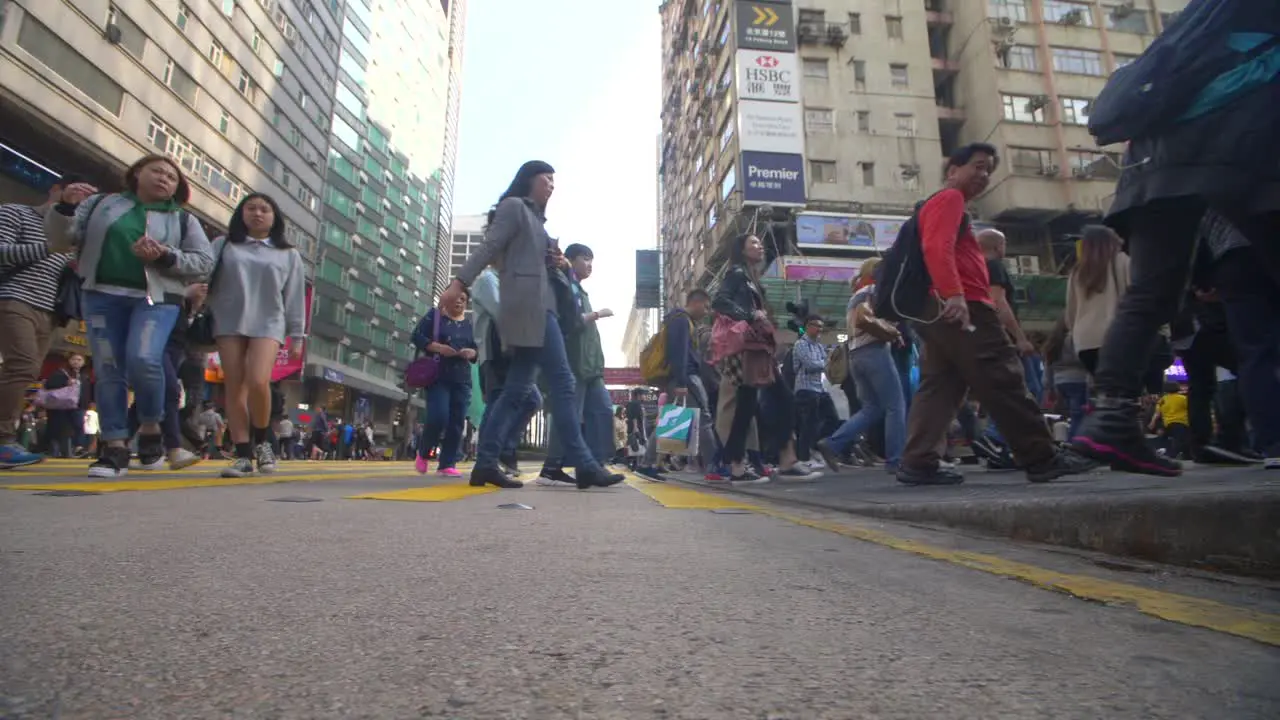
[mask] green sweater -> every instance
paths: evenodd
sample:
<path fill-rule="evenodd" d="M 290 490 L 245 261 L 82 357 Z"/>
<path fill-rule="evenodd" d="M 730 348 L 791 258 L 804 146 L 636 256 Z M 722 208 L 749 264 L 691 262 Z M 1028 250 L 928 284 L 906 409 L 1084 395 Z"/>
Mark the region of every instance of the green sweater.
<path fill-rule="evenodd" d="M 144 262 L 133 253 L 133 245 L 147 233 L 147 212 L 169 213 L 179 211 L 178 205 L 171 200 L 158 203 L 144 204 L 129 192 L 123 194 L 135 202 L 134 207 L 110 225 L 105 236 L 95 278 L 98 284 L 146 291 L 147 285 Z"/>
<path fill-rule="evenodd" d="M 572 334 L 566 339 L 566 349 L 570 365 L 576 377 L 582 382 L 603 377 L 605 362 L 600 336 L 595 322 L 587 322 L 579 331 Z M 583 315 L 593 312 L 588 295 L 579 283 L 573 283 L 573 290 L 580 300 Z"/>

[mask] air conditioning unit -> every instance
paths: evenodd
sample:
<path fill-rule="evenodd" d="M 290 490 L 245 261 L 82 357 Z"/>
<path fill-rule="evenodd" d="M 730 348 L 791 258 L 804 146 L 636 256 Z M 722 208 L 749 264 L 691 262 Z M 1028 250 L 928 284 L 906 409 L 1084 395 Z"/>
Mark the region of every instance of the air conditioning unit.
<path fill-rule="evenodd" d="M 358 179 L 361 184 L 367 183 L 368 179 L 367 174 L 363 171 L 358 171 Z"/>
<path fill-rule="evenodd" d="M 397 250 L 400 257 L 407 257 L 408 251 L 404 248 L 402 247 Z"/>
<path fill-rule="evenodd" d="M 393 177 L 392 173 L 388 170 L 383 170 L 383 178 L 385 182 L 390 183 Z"/>
<path fill-rule="evenodd" d="M 1092 173 L 1090 167 L 1074 167 L 1072 170 L 1073 177 L 1077 179 L 1088 179 L 1092 177 Z"/>
<path fill-rule="evenodd" d="M 308 152 L 305 155 L 305 159 L 308 164 L 313 167 L 318 167 L 318 160 L 314 153 Z"/>
<path fill-rule="evenodd" d="M 402 305 L 400 302 L 396 302 L 393 306 L 393 310 L 398 312 L 402 310 Z"/>
<path fill-rule="evenodd" d="M 390 201 L 386 198 L 382 198 L 382 206 L 386 209 L 390 209 L 391 205 Z"/>
<path fill-rule="evenodd" d="M 371 326 L 377 327 L 380 323 L 379 318 L 373 317 L 369 321 Z M 372 351 L 370 354 L 372 355 Z"/>
<path fill-rule="evenodd" d="M 1000 16 L 997 21 L 997 25 L 1006 28 L 1010 28 L 1015 26 L 1015 22 L 1012 17 L 1006 16 Z"/>
<path fill-rule="evenodd" d="M 350 312 L 356 310 L 355 305 L 352 301 L 348 301 L 343 304 L 344 309 Z"/>
<path fill-rule="evenodd" d="M 358 271 L 355 267 L 347 268 L 347 274 L 352 277 L 356 277 L 358 275 Z"/>
<path fill-rule="evenodd" d="M 362 242 L 362 238 L 356 233 L 349 234 L 349 238 L 354 245 L 360 245 Z"/>
<path fill-rule="evenodd" d="M 386 260 L 380 256 L 375 259 L 375 263 L 381 267 L 386 265 Z"/>
<path fill-rule="evenodd" d="M 350 337 L 344 336 L 339 340 L 339 344 L 346 346 L 350 346 L 351 342 Z"/>
<path fill-rule="evenodd" d="M 1084 21 L 1084 15 L 1082 10 L 1074 9 L 1063 14 L 1060 19 L 1060 24 L 1075 26 L 1082 24 Z"/>
<path fill-rule="evenodd" d="M 1056 176 L 1060 174 L 1060 166 L 1052 164 L 1043 166 L 1040 171 L 1040 174 L 1047 177 Z"/>
<path fill-rule="evenodd" d="M 395 281 L 399 284 L 404 284 L 405 280 L 403 275 L 397 275 L 395 279 Z M 415 297 L 417 297 L 417 293 L 415 291 Z"/>
<path fill-rule="evenodd" d="M 389 231 L 384 227 L 379 227 L 378 230 L 379 236 L 386 239 L 389 235 Z"/>
<path fill-rule="evenodd" d="M 375 287 L 373 291 L 376 297 L 381 297 L 384 295 L 384 290 L 380 287 Z"/>
<path fill-rule="evenodd" d="M 355 212 L 359 215 L 363 215 L 366 209 L 362 202 L 356 202 L 355 205 Z"/>
<path fill-rule="evenodd" d="M 1017 257 L 1018 274 L 1027 275 L 1038 275 L 1040 272 L 1040 258 L 1037 256 L 1030 256 L 1022 255 Z"/>
<path fill-rule="evenodd" d="M 400 336 L 399 332 L 395 330 L 393 330 L 390 335 L 391 340 L 398 340 Z"/>
<path fill-rule="evenodd" d="M 119 26 L 114 21 L 110 21 L 106 26 L 104 30 L 104 37 L 110 44 L 117 45 L 122 41 L 122 32 Z"/>
<path fill-rule="evenodd" d="M 1112 8 L 1111 13 L 1111 18 L 1118 20 L 1123 19 L 1134 13 L 1135 9 L 1132 0 L 1129 0 Z"/>
<path fill-rule="evenodd" d="M 376 359 L 378 356 L 377 350 L 374 348 L 372 348 L 366 353 L 368 357 Z M 376 325 L 376 321 L 374 324 Z"/>
<path fill-rule="evenodd" d="M 1025 104 L 1024 108 L 1027 113 L 1034 113 L 1044 109 L 1048 103 L 1048 97 L 1044 95 L 1037 95 L 1030 98 Z"/>

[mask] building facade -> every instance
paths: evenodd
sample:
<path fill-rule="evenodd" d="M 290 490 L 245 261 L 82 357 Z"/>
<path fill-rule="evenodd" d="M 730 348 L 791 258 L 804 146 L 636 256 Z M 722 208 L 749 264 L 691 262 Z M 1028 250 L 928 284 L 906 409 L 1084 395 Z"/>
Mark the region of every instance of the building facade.
<path fill-rule="evenodd" d="M 443 0 L 450 16 L 448 43 L 449 70 L 447 92 L 444 145 L 440 189 L 441 217 L 438 230 L 433 295 L 433 301 L 438 298 L 453 276 L 443 272 L 447 265 L 446 260 L 451 255 L 450 242 L 454 225 L 452 217 L 453 190 L 459 141 L 462 86 L 461 77 L 464 49 L 466 13 L 466 0 Z"/>
<path fill-rule="evenodd" d="M 232 211 L 248 191 L 263 191 L 276 199 L 285 215 L 288 234 L 311 262 L 320 228 L 318 214 L 338 58 L 335 39 L 339 33 L 337 2 L 277 2 L 273 0 L 156 0 L 6 0 L 0 3 L 0 144 L 4 159 L 0 191 L 4 202 L 31 202 L 41 198 L 52 177 L 68 172 L 84 173 L 106 190 L 123 190 L 123 170 L 143 155 L 159 152 L 177 160 L 190 180 L 193 192 L 189 208 L 215 237 L 226 227 Z M 54 348 L 86 352 L 80 332 L 63 333 Z M 297 395 L 296 377 L 287 382 Z"/>
<path fill-rule="evenodd" d="M 484 228 L 486 221 L 486 215 L 462 215 L 453 217 L 450 252 L 445 276 L 448 280 L 455 276 L 470 255 L 484 241 Z"/>
<path fill-rule="evenodd" d="M 1097 148 L 1086 128 L 1089 102 L 1100 92 L 1110 72 L 1142 51 L 1186 2 L 1178 0 L 668 0 L 661 6 L 664 66 L 659 211 L 668 304 L 695 286 L 712 287 L 723 267 L 728 239 L 750 231 L 764 239 L 774 265 L 765 283 L 775 303 L 815 295 L 820 313 L 842 319 L 847 283 L 861 260 L 887 248 L 916 204 L 940 186 L 945 156 L 965 143 L 983 141 L 997 145 L 1003 160 L 987 192 L 970 207 L 976 220 L 999 227 L 1009 236 L 1010 267 L 1022 277 L 1023 299 L 1049 307 L 1062 299 L 1062 280 L 1037 277 L 1060 272 L 1073 258 L 1074 241 L 1083 225 L 1100 217 L 1109 203 L 1118 174 L 1119 148 Z"/>

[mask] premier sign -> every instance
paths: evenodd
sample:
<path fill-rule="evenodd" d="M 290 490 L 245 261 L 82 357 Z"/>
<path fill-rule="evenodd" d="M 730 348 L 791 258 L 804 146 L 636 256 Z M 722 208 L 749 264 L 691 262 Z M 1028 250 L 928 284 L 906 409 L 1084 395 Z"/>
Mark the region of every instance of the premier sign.
<path fill-rule="evenodd" d="M 766 204 L 776 206 L 804 206 L 806 199 L 806 183 L 804 173 L 804 156 L 799 154 L 773 153 L 744 151 L 740 154 L 744 177 L 743 200 L 745 204 Z"/>

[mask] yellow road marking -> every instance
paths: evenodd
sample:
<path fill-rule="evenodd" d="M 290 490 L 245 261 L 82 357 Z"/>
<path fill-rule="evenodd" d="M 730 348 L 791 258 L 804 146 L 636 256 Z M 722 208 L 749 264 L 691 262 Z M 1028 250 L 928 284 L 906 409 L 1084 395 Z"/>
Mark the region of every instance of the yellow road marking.
<path fill-rule="evenodd" d="M 285 462 L 277 465 L 278 471 L 293 472 L 301 472 L 307 474 L 366 474 L 372 472 L 377 468 L 386 473 L 413 473 L 414 469 L 412 463 L 337 463 L 330 465 L 301 462 Z M 90 461 L 77 461 L 79 462 L 54 465 L 48 462 L 35 466 L 4 471 L 0 478 L 6 479 L 35 478 L 65 478 L 83 473 L 90 465 Z M 146 476 L 183 476 L 187 475 L 206 476 L 212 471 L 219 470 L 227 463 L 223 459 L 205 461 L 178 471 L 163 470 L 151 471 L 131 469 L 130 472 L 142 473 Z"/>
<path fill-rule="evenodd" d="M 667 507 L 675 509 L 711 509 L 730 508 L 745 509 L 792 523 L 824 531 L 1023 582 L 1038 587 L 1088 600 L 1110 604 L 1131 606 L 1145 614 L 1169 621 L 1235 635 L 1271 645 L 1280 646 L 1280 616 L 1200 598 L 1161 591 L 1099 578 L 1056 571 L 987 554 L 944 548 L 874 530 L 833 521 L 808 519 L 766 506 L 736 502 L 711 493 L 631 478 L 626 483 Z"/>
<path fill-rule="evenodd" d="M 0 485 L 0 489 L 30 491 L 67 490 L 110 492 L 162 490 L 299 482 L 312 482 L 366 479 L 408 479 L 407 475 L 382 472 L 307 474 L 285 474 L 261 475 L 242 478 L 213 478 L 214 472 L 207 472 L 201 477 L 111 480 L 12 484 Z M 212 466 L 208 471 L 217 470 Z"/>
<path fill-rule="evenodd" d="M 451 484 L 350 496 L 345 499 L 357 499 L 426 502 L 448 502 L 472 496 L 496 492 L 499 488 L 489 486 L 477 487 L 466 484 Z"/>

